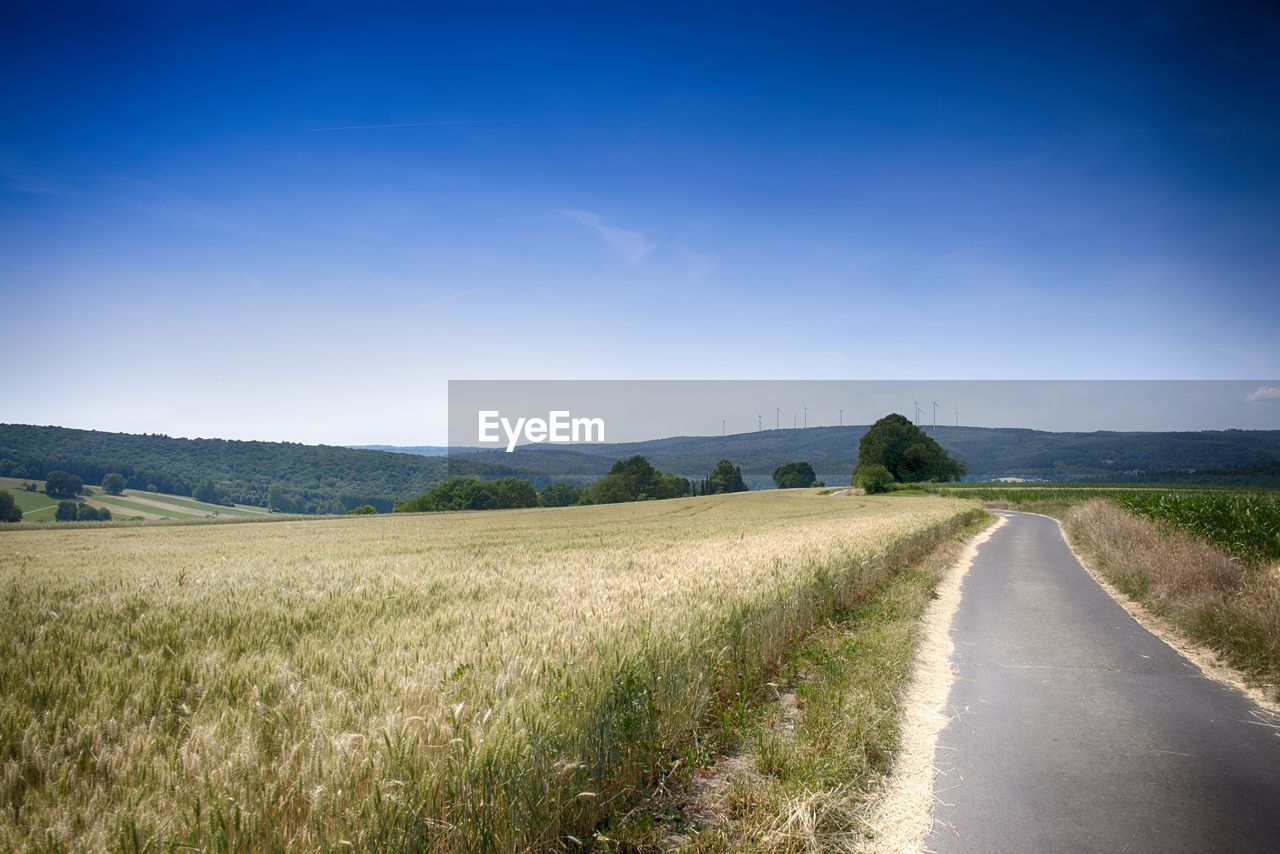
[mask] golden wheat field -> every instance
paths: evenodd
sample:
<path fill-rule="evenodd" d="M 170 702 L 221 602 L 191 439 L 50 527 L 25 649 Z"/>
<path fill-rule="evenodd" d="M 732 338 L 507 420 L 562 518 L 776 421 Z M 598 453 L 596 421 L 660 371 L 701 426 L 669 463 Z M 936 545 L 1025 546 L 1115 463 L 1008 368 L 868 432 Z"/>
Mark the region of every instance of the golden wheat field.
<path fill-rule="evenodd" d="M 694 738 L 715 711 L 749 696 L 789 644 L 843 602 L 855 600 L 909 554 L 974 512 L 971 501 L 933 496 L 835 497 L 795 490 L 594 507 L 350 518 L 211 526 L 28 530 L 0 534 L 5 624 L 0 636 L 0 738 L 4 742 L 0 848 L 160 850 L 165 848 L 313 850 L 347 846 L 447 850 L 547 849 L 573 842 L 627 803 Z"/>

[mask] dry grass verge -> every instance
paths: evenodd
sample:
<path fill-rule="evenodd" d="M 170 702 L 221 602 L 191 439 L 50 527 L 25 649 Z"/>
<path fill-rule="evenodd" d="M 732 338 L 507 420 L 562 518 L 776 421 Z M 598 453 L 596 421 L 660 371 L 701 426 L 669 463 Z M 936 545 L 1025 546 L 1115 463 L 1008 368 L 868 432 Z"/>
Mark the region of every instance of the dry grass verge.
<path fill-rule="evenodd" d="M 977 532 L 995 520 L 986 514 L 973 514 L 963 527 L 951 529 L 914 555 L 911 564 L 888 569 L 879 586 L 808 636 L 787 659 L 775 682 L 775 701 L 762 707 L 738 729 L 733 749 L 716 763 L 685 780 L 685 785 L 607 835 L 618 850 L 679 850 L 685 852 L 863 851 L 875 828 L 867 821 L 874 794 L 892 767 L 901 732 L 905 692 L 922 634 L 921 616 L 936 596 L 939 579 Z"/>
<path fill-rule="evenodd" d="M 1273 701 L 1280 698 L 1280 576 L 1276 567 L 1251 567 L 1207 543 L 1167 525 L 1136 516 L 1102 499 L 1071 508 L 1063 524 L 1074 546 L 1085 554 L 1086 562 L 1125 595 L 1142 604 L 1193 640 L 1208 646 Z"/>

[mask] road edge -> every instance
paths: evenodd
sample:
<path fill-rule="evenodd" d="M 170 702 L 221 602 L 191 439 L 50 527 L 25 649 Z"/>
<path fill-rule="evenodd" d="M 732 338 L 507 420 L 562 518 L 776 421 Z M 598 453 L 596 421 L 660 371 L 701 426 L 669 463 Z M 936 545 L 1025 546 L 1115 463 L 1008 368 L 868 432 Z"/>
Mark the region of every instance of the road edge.
<path fill-rule="evenodd" d="M 1052 516 L 1024 511 L 1004 511 L 1040 516 L 1054 521 L 1063 540 L 1076 560 L 1091 578 L 1144 629 L 1179 654 L 1192 665 L 1206 678 L 1234 689 L 1268 712 L 1280 715 L 1280 704 L 1273 700 L 1264 692 L 1250 685 L 1243 673 L 1225 661 L 1222 656 L 1210 647 L 1189 638 L 1170 621 L 1154 612 L 1142 603 L 1130 597 L 1110 582 L 1104 575 L 1094 568 L 1072 541 L 1062 521 Z"/>
<path fill-rule="evenodd" d="M 954 649 L 951 628 L 962 598 L 961 585 L 975 561 L 980 547 L 1009 521 L 1007 516 L 995 513 L 996 521 L 972 539 L 939 581 L 934 599 L 921 619 L 922 634 L 906 694 L 899 746 L 893 770 L 865 823 L 871 836 L 864 850 L 871 852 L 921 852 L 932 829 L 934 794 L 933 786 L 938 773 L 934 760 L 939 736 L 951 720 L 946 707 L 956 672 L 952 660 Z"/>

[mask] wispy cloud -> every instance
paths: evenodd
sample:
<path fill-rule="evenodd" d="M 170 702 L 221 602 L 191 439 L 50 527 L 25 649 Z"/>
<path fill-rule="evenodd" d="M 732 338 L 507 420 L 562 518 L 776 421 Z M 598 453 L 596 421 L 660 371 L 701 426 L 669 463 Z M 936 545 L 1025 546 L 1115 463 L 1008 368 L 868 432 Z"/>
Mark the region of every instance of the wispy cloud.
<path fill-rule="evenodd" d="M 1274 386 L 1261 386 L 1248 395 L 1243 401 L 1247 403 L 1254 403 L 1268 401 L 1280 401 L 1280 387 Z"/>
<path fill-rule="evenodd" d="M 560 212 L 567 218 L 591 229 L 600 235 L 610 247 L 616 253 L 628 264 L 635 264 L 655 249 L 657 245 L 643 233 L 605 224 L 598 215 L 588 211 L 568 209 Z"/>

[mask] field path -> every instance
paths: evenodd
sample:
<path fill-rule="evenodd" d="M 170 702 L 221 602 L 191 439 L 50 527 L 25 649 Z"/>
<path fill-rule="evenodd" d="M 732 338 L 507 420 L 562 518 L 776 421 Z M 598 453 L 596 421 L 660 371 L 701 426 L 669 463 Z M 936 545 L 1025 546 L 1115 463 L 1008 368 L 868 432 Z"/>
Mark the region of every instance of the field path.
<path fill-rule="evenodd" d="M 951 627 L 956 675 L 947 704 L 951 721 L 940 734 L 934 758 L 936 767 L 934 825 L 927 846 L 937 852 L 1054 852 L 1058 851 L 1211 852 L 1280 850 L 1280 720 L 1232 688 L 1208 678 L 1173 649 L 1144 629 L 1091 578 L 1069 549 L 1055 520 L 1030 514 L 1002 513 L 1010 519 L 982 545 L 963 583 L 962 598 Z"/>

